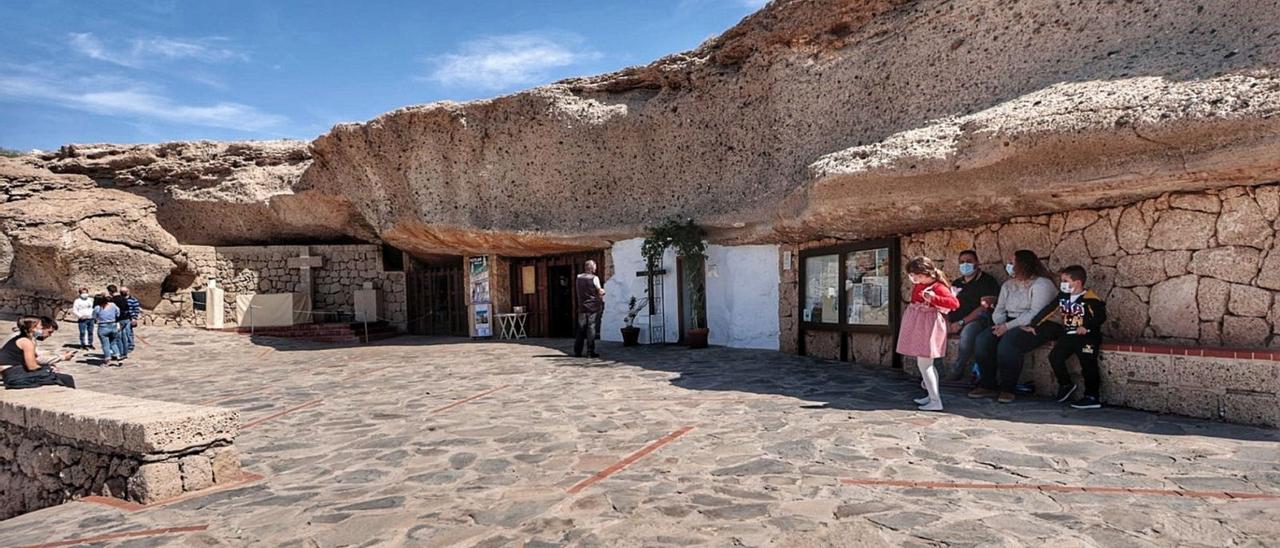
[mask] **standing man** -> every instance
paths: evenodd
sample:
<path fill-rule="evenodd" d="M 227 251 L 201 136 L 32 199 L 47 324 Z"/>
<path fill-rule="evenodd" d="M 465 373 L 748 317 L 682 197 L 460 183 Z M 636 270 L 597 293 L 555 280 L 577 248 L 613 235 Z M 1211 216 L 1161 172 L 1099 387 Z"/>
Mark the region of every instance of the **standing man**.
<path fill-rule="evenodd" d="M 133 296 L 128 287 L 120 287 L 120 292 L 125 298 L 126 306 L 123 310 L 126 312 L 129 318 L 124 338 L 127 346 L 127 350 L 131 352 L 134 348 L 134 330 L 137 328 L 138 322 L 141 318 L 142 312 L 140 301 Z"/>
<path fill-rule="evenodd" d="M 959 341 L 956 359 L 945 379 L 952 382 L 961 380 L 974 362 L 977 336 L 984 330 L 991 327 L 990 313 L 981 303 L 984 297 L 995 298 L 999 295 L 1000 285 L 993 277 L 985 273 L 978 267 L 979 259 L 975 250 L 965 250 L 959 254 L 958 265 L 961 276 L 952 282 L 952 289 L 960 303 L 960 307 L 948 314 L 949 334 L 959 334 Z"/>
<path fill-rule="evenodd" d="M 107 286 L 107 290 L 111 301 L 118 309 L 117 326 L 117 334 L 115 340 L 115 347 L 116 355 L 118 360 L 123 360 L 127 358 L 129 346 L 127 342 L 125 333 L 131 326 L 128 310 L 127 296 L 120 292 L 116 285 L 112 284 Z"/>
<path fill-rule="evenodd" d="M 79 289 L 79 295 L 73 302 L 73 313 L 77 320 L 78 324 L 80 349 L 85 350 L 93 349 L 94 326 L 93 315 L 93 300 L 87 288 L 83 287 Z"/>
<path fill-rule="evenodd" d="M 605 291 L 602 287 L 599 277 L 595 274 L 597 266 L 593 260 L 587 260 L 584 266 L 585 272 L 578 275 L 575 281 L 579 302 L 576 318 L 574 357 L 582 357 L 583 346 L 585 341 L 589 358 L 595 358 L 599 357 L 595 350 L 595 343 L 597 327 L 603 307 L 603 299 L 605 295 Z"/>

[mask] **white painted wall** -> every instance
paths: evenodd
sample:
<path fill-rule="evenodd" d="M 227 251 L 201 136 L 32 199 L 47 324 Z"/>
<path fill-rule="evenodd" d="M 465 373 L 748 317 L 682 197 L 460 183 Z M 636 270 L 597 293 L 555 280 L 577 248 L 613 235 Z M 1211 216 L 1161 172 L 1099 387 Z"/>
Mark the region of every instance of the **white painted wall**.
<path fill-rule="evenodd" d="M 778 349 L 779 326 L 778 321 L 779 251 L 777 246 L 767 245 L 741 246 L 724 246 L 710 245 L 708 249 L 706 302 L 711 344 L 743 348 Z M 611 250 L 614 274 L 605 285 L 607 294 L 601 335 L 604 340 L 620 342 L 629 297 L 643 298 L 646 290 L 646 279 L 634 275 L 645 268 L 640 252 L 642 239 L 636 238 L 615 243 Z M 668 272 L 664 277 L 665 329 L 667 342 L 675 342 L 678 338 L 678 300 L 674 253 L 669 249 L 662 264 Z M 636 326 L 641 328 L 641 343 L 648 343 L 648 317 L 643 314 L 637 317 Z"/>
<path fill-rule="evenodd" d="M 779 346 L 779 248 L 773 245 L 727 246 L 710 245 L 707 250 L 707 290 L 706 301 L 710 343 L 730 347 L 778 350 Z"/>

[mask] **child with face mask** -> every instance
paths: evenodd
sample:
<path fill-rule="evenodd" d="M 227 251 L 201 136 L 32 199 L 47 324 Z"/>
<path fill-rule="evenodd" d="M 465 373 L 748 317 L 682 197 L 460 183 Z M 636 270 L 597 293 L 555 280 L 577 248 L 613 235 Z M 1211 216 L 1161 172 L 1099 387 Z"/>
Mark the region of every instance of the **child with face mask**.
<path fill-rule="evenodd" d="M 1074 354 L 1079 361 L 1085 385 L 1083 397 L 1070 405 L 1077 409 L 1095 409 L 1101 407 L 1099 396 L 1100 378 L 1098 360 L 1102 336 L 1101 329 L 1107 318 L 1105 302 L 1101 300 L 1095 292 L 1086 288 L 1087 274 L 1083 266 L 1073 265 L 1060 270 L 1060 293 L 1056 302 L 1044 308 L 1037 316 L 1038 321 L 1056 314 L 1060 315 L 1064 333 L 1055 343 L 1048 357 L 1059 386 L 1056 402 L 1067 402 L 1079 388 L 1072 380 L 1065 361 Z"/>
<path fill-rule="evenodd" d="M 952 292 L 950 284 L 941 270 L 928 257 L 916 257 L 907 264 L 906 269 L 912 285 L 911 302 L 903 313 L 896 351 L 903 356 L 915 357 L 928 395 L 915 400 L 920 410 L 939 411 L 943 409 L 939 388 L 939 375 L 934 363 L 936 358 L 942 357 L 945 353 L 947 329 L 945 315 L 959 306 L 959 302 Z"/>
<path fill-rule="evenodd" d="M 81 350 L 94 349 L 93 340 L 94 324 L 93 315 L 94 301 L 87 288 L 79 288 L 79 295 L 73 302 L 73 314 L 77 320 L 79 331 L 79 344 Z"/>

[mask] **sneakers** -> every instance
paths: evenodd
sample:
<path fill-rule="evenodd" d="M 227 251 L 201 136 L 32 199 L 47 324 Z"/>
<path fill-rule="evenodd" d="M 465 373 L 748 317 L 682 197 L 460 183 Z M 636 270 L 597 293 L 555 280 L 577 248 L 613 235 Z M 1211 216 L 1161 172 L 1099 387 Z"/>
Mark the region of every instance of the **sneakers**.
<path fill-rule="evenodd" d="M 914 399 L 913 402 L 920 406 L 926 405 L 931 401 L 927 394 L 926 396 Z"/>
<path fill-rule="evenodd" d="M 1005 404 L 1012 403 L 1016 399 L 1014 394 L 1009 392 L 1000 392 L 996 400 L 998 403 Z"/>
<path fill-rule="evenodd" d="M 1060 385 L 1056 396 L 1055 401 L 1060 403 L 1068 401 L 1077 389 L 1078 385 L 1074 384 L 1070 384 L 1068 385 Z"/>
<path fill-rule="evenodd" d="M 925 404 L 918 406 L 918 409 L 924 411 L 942 411 L 944 408 L 940 400 L 936 402 L 929 402 Z"/>
<path fill-rule="evenodd" d="M 1101 408 L 1101 404 L 1098 398 L 1094 396 L 1086 396 L 1078 401 L 1071 404 L 1071 407 L 1075 409 L 1096 409 Z"/>
<path fill-rule="evenodd" d="M 981 398 L 986 398 L 995 396 L 999 394 L 998 390 L 981 387 L 976 387 L 968 393 L 968 397 L 976 399 Z"/>

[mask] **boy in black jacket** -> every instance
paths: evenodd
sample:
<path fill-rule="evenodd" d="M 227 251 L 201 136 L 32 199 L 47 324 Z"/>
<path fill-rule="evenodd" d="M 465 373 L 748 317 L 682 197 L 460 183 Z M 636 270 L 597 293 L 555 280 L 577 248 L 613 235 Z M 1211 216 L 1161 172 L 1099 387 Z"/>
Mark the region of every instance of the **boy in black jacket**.
<path fill-rule="evenodd" d="M 1083 266 L 1073 265 L 1060 270 L 1061 291 L 1057 301 L 1048 306 L 1037 315 L 1032 325 L 1056 313 L 1061 315 L 1064 333 L 1055 343 L 1049 355 L 1049 360 L 1059 387 L 1057 402 L 1066 402 L 1078 388 L 1072 381 L 1065 362 L 1072 354 L 1077 356 L 1085 383 L 1084 397 L 1070 406 L 1077 409 L 1100 409 L 1099 392 L 1100 379 L 1098 359 L 1102 337 L 1101 329 L 1107 317 L 1105 304 L 1094 291 L 1085 288 L 1087 274 Z"/>

